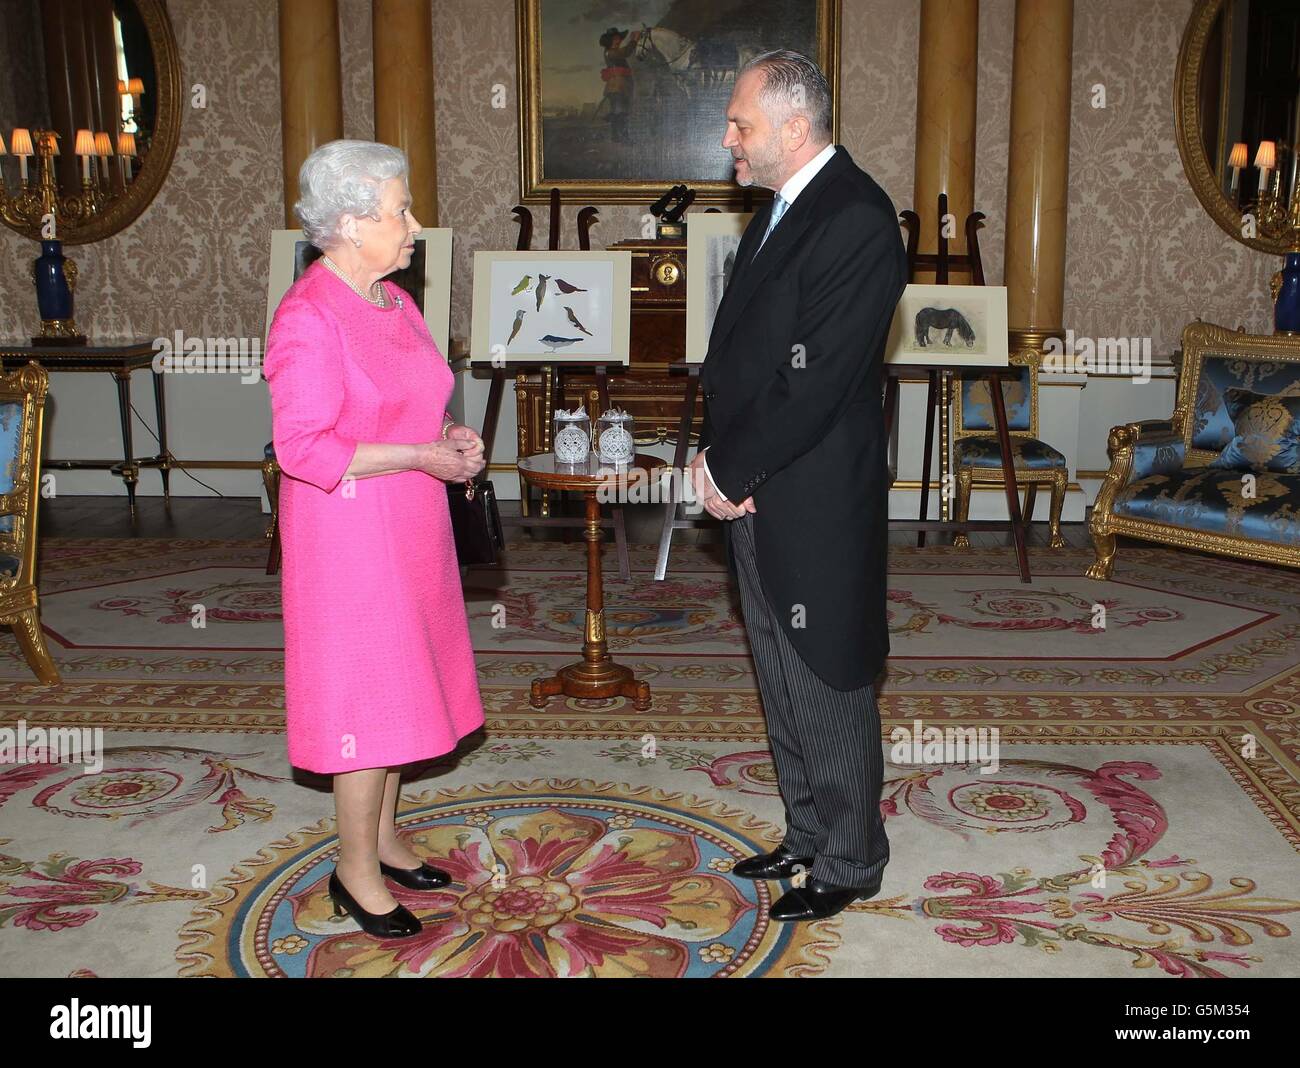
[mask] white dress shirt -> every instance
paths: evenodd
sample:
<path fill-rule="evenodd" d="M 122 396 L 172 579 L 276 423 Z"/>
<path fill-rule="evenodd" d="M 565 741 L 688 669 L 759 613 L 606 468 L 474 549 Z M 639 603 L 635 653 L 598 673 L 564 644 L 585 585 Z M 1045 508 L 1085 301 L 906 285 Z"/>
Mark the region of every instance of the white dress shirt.
<path fill-rule="evenodd" d="M 791 176 L 778 192 L 780 196 L 787 204 L 786 215 L 796 198 L 835 154 L 836 150 L 834 143 L 830 143 Z M 707 446 L 702 455 L 702 462 L 707 476 L 722 500 L 729 500 L 720 492 L 709 471 L 705 454 L 708 450 Z M 774 229 L 779 229 L 780 220 Z"/>

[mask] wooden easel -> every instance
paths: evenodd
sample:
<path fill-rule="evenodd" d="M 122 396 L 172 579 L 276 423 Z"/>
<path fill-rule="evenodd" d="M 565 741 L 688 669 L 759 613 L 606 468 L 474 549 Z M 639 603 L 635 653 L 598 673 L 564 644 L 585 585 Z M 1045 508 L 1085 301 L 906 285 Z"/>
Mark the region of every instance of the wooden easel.
<path fill-rule="evenodd" d="M 899 379 L 907 373 L 924 370 L 928 382 L 926 424 L 918 520 L 890 520 L 891 529 L 916 529 L 918 547 L 924 547 L 927 530 L 1011 529 L 1021 581 L 1030 582 L 1024 532 L 1001 379 L 1017 372 L 1015 368 L 981 368 L 987 378 L 995 425 L 1000 446 L 1010 522 L 975 521 L 959 524 L 944 518 L 936 521 L 928 519 L 929 493 L 936 407 L 941 404 L 943 412 L 947 411 L 953 372 L 950 367 L 886 364 L 884 370 L 886 377 L 884 407 L 886 439 L 892 441 L 899 402 Z M 969 270 L 973 285 L 986 285 L 976 235 L 985 215 L 978 211 L 970 213 L 965 222 L 967 254 L 950 254 L 943 220 L 948 216 L 948 200 L 946 192 L 938 195 L 937 253 L 918 253 L 921 220 L 915 211 L 905 210 L 899 215 L 908 232 L 906 249 L 910 282 L 914 281 L 918 267 L 933 267 L 938 285 L 948 285 L 950 268 Z"/>
<path fill-rule="evenodd" d="M 485 447 L 485 469 L 489 470 L 507 373 L 511 368 L 509 363 L 493 366 L 481 437 Z M 621 504 L 611 508 L 612 519 L 601 521 L 602 527 L 613 527 L 621 579 L 631 578 L 624 513 Z M 520 516 L 502 516 L 502 526 L 586 528 L 586 518 L 574 516 Z M 556 399 L 564 397 L 560 365 L 530 364 L 529 368 L 542 367 L 545 386 L 545 411 L 549 414 L 556 408 Z M 527 251 L 532 249 L 533 218 L 530 210 L 520 204 L 511 209 L 520 227 L 515 250 Z M 549 251 L 559 251 L 561 213 L 560 189 L 552 188 L 550 195 Z M 597 220 L 598 210 L 587 205 L 579 211 L 577 222 L 579 251 L 590 251 L 590 227 Z M 593 368 L 597 383 L 596 391 L 600 412 L 609 408 L 607 365 L 597 364 Z M 529 492 L 526 486 L 521 486 L 521 493 Z M 593 426 L 598 413 L 593 413 Z"/>

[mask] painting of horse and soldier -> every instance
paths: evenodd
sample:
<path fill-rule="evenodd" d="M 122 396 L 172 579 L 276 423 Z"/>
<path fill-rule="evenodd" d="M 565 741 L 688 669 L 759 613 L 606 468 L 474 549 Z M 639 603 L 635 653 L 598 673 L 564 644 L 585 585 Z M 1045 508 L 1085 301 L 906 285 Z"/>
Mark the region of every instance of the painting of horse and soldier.
<path fill-rule="evenodd" d="M 702 201 L 727 199 L 735 194 L 730 153 L 721 147 L 727 105 L 739 70 L 753 57 L 772 48 L 791 48 L 816 57 L 834 87 L 837 63 L 837 6 L 831 0 L 520 0 L 522 182 L 525 199 L 544 197 L 555 184 L 589 201 L 637 203 L 654 199 L 670 185 L 685 181 Z"/>

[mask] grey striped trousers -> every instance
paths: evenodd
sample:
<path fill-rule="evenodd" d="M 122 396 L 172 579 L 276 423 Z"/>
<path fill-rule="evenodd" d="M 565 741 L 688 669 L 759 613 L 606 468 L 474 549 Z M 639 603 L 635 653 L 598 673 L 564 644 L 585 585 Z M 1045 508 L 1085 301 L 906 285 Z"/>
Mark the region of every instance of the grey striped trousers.
<path fill-rule="evenodd" d="M 746 628 L 756 668 L 769 739 L 786 816 L 785 847 L 796 855 L 815 857 L 810 876 L 837 886 L 861 886 L 875 882 L 889 860 L 889 845 L 879 807 L 884 763 L 879 714 L 872 685 L 849 691 L 836 690 L 813 672 L 796 652 L 762 590 L 757 567 L 752 513 L 729 522 Z"/>

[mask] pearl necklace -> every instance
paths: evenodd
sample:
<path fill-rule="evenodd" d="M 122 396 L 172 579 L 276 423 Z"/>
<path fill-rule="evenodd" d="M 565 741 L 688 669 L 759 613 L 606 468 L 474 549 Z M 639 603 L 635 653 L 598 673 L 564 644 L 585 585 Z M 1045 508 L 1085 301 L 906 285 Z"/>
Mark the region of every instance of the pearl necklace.
<path fill-rule="evenodd" d="M 369 303 L 381 308 L 387 307 L 388 303 L 386 291 L 378 280 L 372 285 L 372 291 L 378 291 L 378 297 L 365 293 L 328 255 L 322 255 L 321 259 L 329 270 L 342 280 L 356 293 Z"/>

